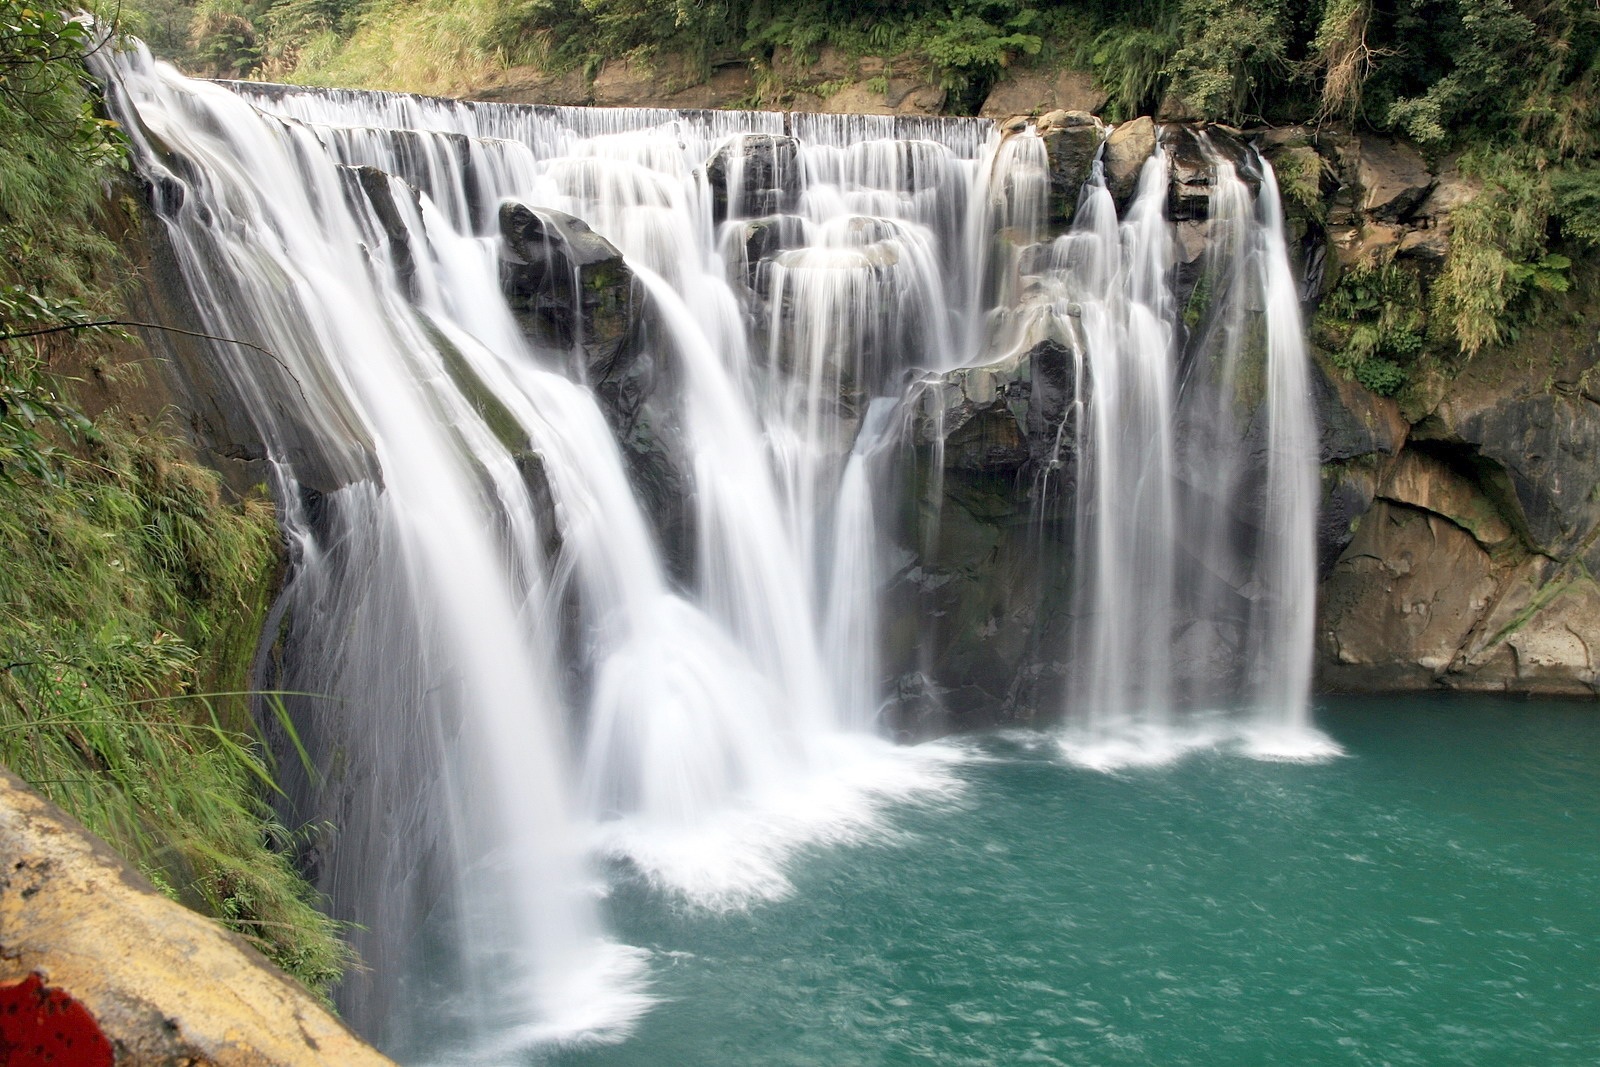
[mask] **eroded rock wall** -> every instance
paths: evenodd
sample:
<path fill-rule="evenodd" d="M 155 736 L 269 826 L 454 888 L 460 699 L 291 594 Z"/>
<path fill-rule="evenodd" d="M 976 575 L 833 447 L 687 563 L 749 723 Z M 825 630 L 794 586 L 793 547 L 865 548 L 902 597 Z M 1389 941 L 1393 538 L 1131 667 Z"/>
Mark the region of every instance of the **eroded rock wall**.
<path fill-rule="evenodd" d="M 1600 355 L 1592 316 L 1533 332 L 1508 351 L 1484 354 L 1408 421 L 1395 403 L 1365 395 L 1351 383 L 1325 393 L 1324 426 L 1364 420 L 1379 427 L 1365 442 L 1324 433 L 1323 581 L 1317 641 L 1318 681 L 1325 690 L 1368 692 L 1444 688 L 1549 695 L 1593 696 L 1600 691 L 1600 588 L 1593 578 L 1600 561 L 1600 407 L 1591 384 Z"/>

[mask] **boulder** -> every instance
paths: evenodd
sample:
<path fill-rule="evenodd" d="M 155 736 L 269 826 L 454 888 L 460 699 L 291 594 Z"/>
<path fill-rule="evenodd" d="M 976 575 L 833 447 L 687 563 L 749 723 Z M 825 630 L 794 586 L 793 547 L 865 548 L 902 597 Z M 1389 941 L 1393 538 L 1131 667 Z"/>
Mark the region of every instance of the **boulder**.
<path fill-rule="evenodd" d="M 1407 220 L 1424 202 L 1434 187 L 1434 180 L 1420 154 L 1408 145 L 1364 135 L 1360 140 L 1355 166 L 1355 176 L 1362 192 L 1359 204 L 1362 213 L 1379 220 L 1393 222 Z"/>
<path fill-rule="evenodd" d="M 1154 120 L 1147 115 L 1117 125 L 1106 139 L 1103 161 L 1107 186 L 1120 211 L 1125 207 L 1136 189 L 1141 169 L 1156 147 L 1157 133 Z"/>
<path fill-rule="evenodd" d="M 1157 108 L 1156 117 L 1161 122 L 1185 123 L 1198 121 L 1202 116 L 1184 97 L 1174 93 L 1167 93 L 1161 99 Z"/>
<path fill-rule="evenodd" d="M 1091 72 L 1079 70 L 1063 70 L 1055 73 L 1011 68 L 991 88 L 978 113 L 981 117 L 1002 118 L 1011 115 L 1032 115 L 1057 109 L 1097 113 L 1105 106 L 1108 96 Z"/>
<path fill-rule="evenodd" d="M 192 1064 L 219 1067 L 323 1067 L 380 1067 L 391 1062 L 357 1038 L 311 996 L 239 938 L 216 923 L 164 897 L 105 844 L 6 770 L 0 768 L 0 983 L 55 990 L 87 1011 L 122 1067 Z M 95 1064 L 86 1042 L 56 1062 Z"/>
<path fill-rule="evenodd" d="M 706 164 L 706 172 L 712 195 L 714 220 L 719 223 L 728 218 L 757 217 L 793 212 L 800 187 L 798 141 L 792 136 L 758 133 L 736 136 L 720 147 Z"/>
<path fill-rule="evenodd" d="M 1106 105 L 1109 96 L 1100 86 L 1096 77 L 1091 72 L 1076 70 L 1065 70 L 1058 73 L 1054 82 L 1054 105 L 1058 108 L 1070 111 L 1079 111 L 1096 114 Z"/>
<path fill-rule="evenodd" d="M 1093 161 L 1105 136 L 1105 127 L 1086 111 L 1053 110 L 1038 119 L 1037 128 L 1046 148 L 1049 171 L 1049 219 L 1055 227 L 1062 229 L 1069 225 L 1075 213 L 1081 187 L 1088 178 Z"/>
<path fill-rule="evenodd" d="M 936 115 L 941 112 L 947 96 L 946 90 L 934 84 L 910 78 L 889 78 L 881 87 L 873 80 L 852 83 L 836 90 L 822 100 L 819 110 L 826 113 L 901 115 Z"/>
<path fill-rule="evenodd" d="M 1048 74 L 1037 72 L 1008 71 L 991 89 L 978 111 L 979 117 L 1002 118 L 1013 115 L 1027 115 L 1042 108 L 1047 109 L 1055 104 L 1052 80 Z"/>
<path fill-rule="evenodd" d="M 500 206 L 499 218 L 502 241 L 500 268 L 502 288 L 523 329 L 535 344 L 572 351 L 579 360 L 578 375 L 594 383 L 606 377 L 621 353 L 633 320 L 632 275 L 619 251 L 582 220 L 562 212 L 509 201 Z"/>
<path fill-rule="evenodd" d="M 1401 237 L 1395 254 L 1399 257 L 1420 261 L 1420 265 L 1430 271 L 1430 276 L 1444 265 L 1450 249 L 1450 234 L 1447 228 L 1440 226 L 1408 230 Z"/>

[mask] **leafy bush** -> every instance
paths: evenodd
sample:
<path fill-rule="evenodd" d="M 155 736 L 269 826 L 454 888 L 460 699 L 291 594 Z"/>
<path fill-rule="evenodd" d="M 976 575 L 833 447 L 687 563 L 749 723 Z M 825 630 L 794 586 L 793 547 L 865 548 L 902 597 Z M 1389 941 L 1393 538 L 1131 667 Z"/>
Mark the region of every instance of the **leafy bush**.
<path fill-rule="evenodd" d="M 1554 172 L 1550 179 L 1555 202 L 1555 212 L 1559 217 L 1563 235 L 1570 240 L 1587 246 L 1600 246 L 1600 167 L 1571 167 Z"/>
<path fill-rule="evenodd" d="M 1094 37 L 1088 62 L 1108 95 L 1107 114 L 1116 122 L 1152 112 L 1158 105 L 1170 81 L 1168 72 L 1179 42 L 1179 31 L 1175 20 L 1149 27 L 1113 27 L 1102 31 Z"/>
<path fill-rule="evenodd" d="M 960 92 L 975 84 L 981 84 L 985 90 L 990 82 L 1019 55 L 1036 55 L 1043 44 L 1037 35 L 1023 32 L 1033 21 L 1036 13 L 1030 8 L 1025 8 L 998 24 L 970 12 L 938 20 L 918 37 L 916 43 L 939 75 L 943 87 Z"/>
<path fill-rule="evenodd" d="M 1390 261 L 1357 267 L 1347 272 L 1320 306 L 1314 324 L 1318 342 L 1329 351 L 1333 363 L 1370 390 L 1381 395 L 1394 395 L 1409 381 L 1408 368 L 1422 352 L 1427 325 L 1420 281 L 1415 272 Z"/>
<path fill-rule="evenodd" d="M 1433 312 L 1440 326 L 1469 357 L 1484 347 L 1511 339 L 1518 325 L 1521 300 L 1529 290 L 1565 288 L 1564 266 L 1546 254 L 1547 229 L 1554 202 L 1548 179 L 1531 164 L 1527 155 L 1487 152 L 1465 157 L 1462 170 L 1475 174 L 1485 182 L 1481 193 L 1451 214 L 1454 227 L 1450 255 L 1431 295 Z"/>

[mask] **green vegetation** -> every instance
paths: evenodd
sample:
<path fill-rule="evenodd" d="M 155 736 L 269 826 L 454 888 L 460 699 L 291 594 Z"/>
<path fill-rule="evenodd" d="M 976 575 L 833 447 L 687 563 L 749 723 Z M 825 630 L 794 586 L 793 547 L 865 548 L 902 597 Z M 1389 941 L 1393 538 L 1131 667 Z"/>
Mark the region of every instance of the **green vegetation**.
<path fill-rule="evenodd" d="M 314 990 L 324 993 L 349 961 L 335 925 L 312 907 L 313 894 L 285 857 L 286 836 L 270 814 L 271 775 L 243 697 L 200 695 L 242 689 L 277 564 L 272 508 L 263 499 L 226 503 L 215 474 L 186 461 L 170 427 L 143 425 L 113 409 L 92 420 L 76 411 L 59 368 L 71 365 L 128 384 L 139 363 L 123 359 L 128 339 L 86 324 L 119 314 L 120 256 L 98 226 L 123 157 L 114 126 L 99 118 L 79 57 L 92 43 L 84 25 L 12 0 L 0 0 L 0 236 L 0 538 L 7 547 L 0 569 L 0 761 L 107 839 L 169 894 L 226 922 Z"/>
<path fill-rule="evenodd" d="M 1234 121 L 1342 117 L 1442 146 L 1475 135 L 1513 133 L 1554 147 L 1562 157 L 1592 154 L 1600 135 L 1591 117 L 1600 107 L 1600 12 L 1588 0 L 1407 0 L 1382 6 L 1370 0 L 1141 0 L 1117 5 L 1100 0 L 889 0 L 869 7 L 840 0 L 710 0 L 202 0 L 191 9 L 190 38 L 179 57 L 201 66 L 325 81 L 337 73 L 365 85 L 415 89 L 466 81 L 505 64 L 532 63 L 554 70 L 594 70 L 607 58 L 669 51 L 704 61 L 739 58 L 771 69 L 802 66 L 828 45 L 848 56 L 876 55 L 896 60 L 899 69 L 933 75 L 952 91 L 954 109 L 976 104 L 1003 69 L 1020 63 L 1093 70 L 1110 96 L 1111 116 L 1148 112 L 1173 93 L 1202 117 Z M 140 24 L 171 26 L 174 0 L 145 0 Z"/>
<path fill-rule="evenodd" d="M 1316 322 L 1318 343 L 1330 352 L 1334 363 L 1370 390 L 1381 395 L 1393 395 L 1408 381 L 1408 369 L 1422 352 L 1426 323 L 1420 281 L 1415 273 L 1391 262 L 1355 268 L 1345 274 L 1332 292 L 1323 300 Z"/>
<path fill-rule="evenodd" d="M 1465 354 L 1472 355 L 1485 346 L 1512 340 L 1530 310 L 1525 298 L 1543 291 L 1565 291 L 1568 285 L 1565 269 L 1571 264 L 1567 257 L 1547 250 L 1554 197 L 1548 177 L 1537 168 L 1542 159 L 1520 160 L 1506 154 L 1473 155 L 1464 160 L 1464 168 L 1484 180 L 1484 191 L 1452 214 L 1454 228 L 1452 249 L 1443 274 L 1431 289 L 1433 311 Z"/>

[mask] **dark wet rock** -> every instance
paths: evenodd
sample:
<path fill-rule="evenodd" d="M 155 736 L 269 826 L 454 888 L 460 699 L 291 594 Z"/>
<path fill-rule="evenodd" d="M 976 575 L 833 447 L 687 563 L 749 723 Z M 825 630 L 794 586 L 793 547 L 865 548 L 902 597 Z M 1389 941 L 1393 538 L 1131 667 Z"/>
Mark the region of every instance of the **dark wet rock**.
<path fill-rule="evenodd" d="M 1065 586 L 1070 573 L 1071 501 L 1078 473 L 1074 346 L 1060 338 L 1045 338 L 1017 354 L 987 366 L 959 369 L 928 383 L 919 408 L 913 457 L 904 468 L 919 473 L 904 492 L 913 514 L 902 566 L 892 580 L 886 619 L 924 620 L 918 625 L 890 624 L 888 664 L 909 694 L 893 725 L 915 737 L 1051 714 L 1062 706 L 1060 659 L 1065 646 Z"/>
<path fill-rule="evenodd" d="M 163 380 L 174 390 L 173 408 L 183 412 L 185 430 L 241 496 L 270 478 L 264 427 L 270 427 L 280 457 L 292 466 L 299 481 L 327 494 L 358 481 L 382 481 L 372 442 L 358 420 L 345 420 L 337 436 L 329 433 L 327 424 L 313 417 L 309 398 L 317 383 L 301 381 L 278 355 L 242 345 L 206 340 L 207 324 L 191 293 L 166 225 L 149 217 L 124 235 L 121 243 L 142 285 L 128 296 L 134 319 L 175 328 L 144 330 L 145 347 L 160 357 Z M 144 208 L 154 212 L 169 204 L 160 188 L 146 184 Z M 238 383 L 252 378 L 258 385 L 245 394 Z M 261 343 L 247 334 L 239 340 Z"/>
<path fill-rule="evenodd" d="M 1392 400 L 1375 396 L 1336 370 L 1330 372 L 1320 360 L 1314 360 L 1311 369 L 1312 396 L 1318 424 L 1322 490 L 1317 529 L 1318 577 L 1327 578 L 1377 496 L 1379 479 L 1405 443 L 1408 427 Z"/>
<path fill-rule="evenodd" d="M 1210 202 L 1216 179 L 1215 160 L 1205 151 L 1195 131 L 1188 126 L 1170 126 L 1163 131 L 1160 142 L 1167 156 L 1170 176 L 1168 196 L 1168 216 L 1179 221 L 1208 219 L 1211 213 Z"/>
<path fill-rule="evenodd" d="M 1348 378 L 1343 372 L 1329 367 L 1320 359 L 1314 359 L 1311 368 L 1311 385 L 1319 432 L 1319 461 L 1323 463 L 1337 462 L 1380 453 L 1391 456 L 1397 453 L 1406 441 L 1409 428 L 1393 400 L 1375 395 Z"/>
<path fill-rule="evenodd" d="M 507 201 L 500 209 L 499 220 L 503 241 L 500 267 L 502 289 L 525 332 L 536 345 L 575 351 L 582 359 L 581 375 L 596 383 L 610 374 L 633 324 L 632 274 L 618 250 L 581 220 L 561 212 Z"/>
<path fill-rule="evenodd" d="M 801 246 L 804 242 L 804 219 L 793 215 L 775 215 L 739 221 L 735 224 L 738 228 L 735 238 L 739 261 L 732 265 L 751 292 L 763 297 L 767 295 L 771 261 L 781 252 Z"/>
<path fill-rule="evenodd" d="M 1462 410 L 1446 402 L 1430 427 L 1433 435 L 1457 440 L 1504 471 L 1520 524 L 1533 548 L 1558 558 L 1566 558 L 1579 548 L 1600 522 L 1600 407 L 1584 398 L 1537 392 L 1473 410 Z"/>
<path fill-rule="evenodd" d="M 1047 114 L 1038 121 L 1037 128 L 1046 148 L 1049 170 L 1049 221 L 1055 229 L 1065 229 L 1075 214 L 1081 187 L 1088 178 L 1093 161 L 1105 136 L 1104 127 L 1088 112 L 1057 110 Z"/>
<path fill-rule="evenodd" d="M 583 363 L 578 371 L 591 385 L 620 447 L 633 486 L 656 532 L 669 568 L 681 578 L 692 572 L 694 549 L 694 496 L 670 341 L 655 337 L 647 322 L 636 322 L 632 276 L 617 249 L 576 217 L 508 202 L 500 210 L 505 244 L 501 275 L 510 301 L 526 331 L 538 343 L 575 353 Z M 529 483 L 537 498 L 540 487 Z"/>
<path fill-rule="evenodd" d="M 1211 201 L 1219 182 L 1218 170 L 1230 166 L 1253 194 L 1258 191 L 1262 178 L 1261 169 L 1253 153 L 1233 134 L 1219 127 L 1203 131 L 1191 126 L 1168 126 L 1162 132 L 1160 143 L 1168 158 L 1170 179 L 1168 198 L 1168 217 L 1180 221 L 1201 221 L 1209 219 L 1213 213 Z"/>
<path fill-rule="evenodd" d="M 484 217 L 483 193 L 473 162 L 473 141 L 468 135 L 453 132 L 403 129 L 359 130 L 333 130 L 327 135 L 337 140 L 348 137 L 379 135 L 390 143 L 386 163 L 394 175 L 441 205 L 448 205 L 455 196 L 454 190 L 441 187 L 440 180 L 451 187 L 460 179 L 467 217 L 475 227 Z"/>
<path fill-rule="evenodd" d="M 346 201 L 364 224 L 376 224 L 368 235 L 378 259 L 388 261 L 402 290 L 411 300 L 416 298 L 415 278 L 417 266 L 411 243 L 412 235 L 395 194 L 394 181 L 389 174 L 371 166 L 348 167 L 343 165 L 339 169 Z M 402 191 L 409 197 L 411 210 L 420 216 L 420 197 L 414 187 L 401 182 Z M 366 202 L 369 212 L 356 210 L 362 201 Z"/>
<path fill-rule="evenodd" d="M 667 357 L 653 344 L 643 343 L 629 356 L 619 373 L 596 388 L 601 405 L 615 433 L 633 487 L 650 522 L 668 568 L 679 580 L 688 580 L 696 568 L 696 522 L 693 465 L 682 419 L 682 405 Z"/>
<path fill-rule="evenodd" d="M 733 139 L 719 149 L 707 163 L 706 172 L 712 193 L 714 221 L 719 222 L 731 217 L 754 217 L 793 212 L 799 188 L 798 143 L 794 137 L 772 134 L 748 134 Z"/>

